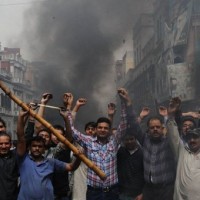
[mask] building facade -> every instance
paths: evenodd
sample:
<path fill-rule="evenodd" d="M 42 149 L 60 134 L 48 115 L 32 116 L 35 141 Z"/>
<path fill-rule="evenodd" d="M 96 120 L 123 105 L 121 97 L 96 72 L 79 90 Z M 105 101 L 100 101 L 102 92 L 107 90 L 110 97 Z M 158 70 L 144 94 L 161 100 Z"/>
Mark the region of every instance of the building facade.
<path fill-rule="evenodd" d="M 134 52 L 133 56 L 135 63 L 135 67 L 130 72 L 127 79 L 123 85 L 128 88 L 134 101 L 135 107 L 139 109 L 143 106 L 149 106 L 157 112 L 157 105 L 165 105 L 170 98 L 177 96 L 181 98 L 183 103 L 184 109 L 198 109 L 196 105 L 200 105 L 200 88 L 198 88 L 200 71 L 200 60 L 199 56 L 200 50 L 200 1 L 196 0 L 169 0 L 165 1 L 159 0 L 154 1 L 154 8 L 151 14 L 142 14 L 133 29 L 133 42 Z"/>
<path fill-rule="evenodd" d="M 31 102 L 34 98 L 34 91 L 32 88 L 31 80 L 30 76 L 31 72 L 27 77 L 28 62 L 22 58 L 19 48 L 9 48 L 5 47 L 2 51 L 0 48 L 0 80 L 4 82 L 5 85 L 9 88 L 10 88 L 14 95 L 15 95 L 24 102 Z M 11 134 L 12 139 L 15 140 L 16 138 L 16 130 L 17 118 L 19 110 L 20 109 L 18 105 L 11 100 L 1 89 L 0 91 L 0 117 L 4 119 L 6 123 L 8 133 Z"/>

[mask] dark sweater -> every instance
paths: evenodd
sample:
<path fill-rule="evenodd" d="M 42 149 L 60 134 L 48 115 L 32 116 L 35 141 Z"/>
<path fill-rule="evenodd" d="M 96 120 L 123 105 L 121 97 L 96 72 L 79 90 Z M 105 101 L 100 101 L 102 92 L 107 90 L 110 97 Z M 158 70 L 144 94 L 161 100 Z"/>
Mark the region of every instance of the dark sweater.
<path fill-rule="evenodd" d="M 3 200 L 15 200 L 17 199 L 18 191 L 18 168 L 17 163 L 16 154 L 15 150 L 10 150 L 9 154 L 6 156 L 1 156 L 0 159 L 0 199 Z"/>
<path fill-rule="evenodd" d="M 120 147 L 120 148 L 117 155 L 117 166 L 119 182 L 120 192 L 130 196 L 132 197 L 136 197 L 138 195 L 142 193 L 143 188 L 144 184 L 143 159 L 143 154 L 141 148 L 139 148 L 132 154 L 130 154 L 128 150 L 124 147 Z"/>
<path fill-rule="evenodd" d="M 63 197 L 66 196 L 69 190 L 68 172 L 69 171 L 64 171 L 66 172 L 54 172 L 53 177 L 52 183 L 53 183 L 54 190 L 54 194 L 59 197 Z M 61 161 L 68 163 L 70 163 L 70 154 L 71 150 L 67 148 L 66 150 L 63 150 L 58 153 L 55 154 L 54 157 L 55 158 Z"/>

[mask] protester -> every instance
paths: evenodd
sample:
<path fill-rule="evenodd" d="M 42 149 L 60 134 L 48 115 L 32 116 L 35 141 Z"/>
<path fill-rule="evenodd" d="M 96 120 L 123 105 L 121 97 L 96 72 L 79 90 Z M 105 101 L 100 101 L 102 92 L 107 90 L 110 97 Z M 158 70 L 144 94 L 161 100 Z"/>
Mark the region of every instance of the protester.
<path fill-rule="evenodd" d="M 18 198 L 19 200 L 36 199 L 43 199 L 54 200 L 54 195 L 53 188 L 51 180 L 52 176 L 55 171 L 60 171 L 62 172 L 75 170 L 80 163 L 80 160 L 78 159 L 73 163 L 68 164 L 64 162 L 54 159 L 47 159 L 42 156 L 45 150 L 45 142 L 43 138 L 39 136 L 33 137 L 30 143 L 29 149 L 30 155 L 26 149 L 26 143 L 24 135 L 24 131 L 25 123 L 26 122 L 25 118 L 27 114 L 27 111 L 20 111 L 18 119 L 17 130 L 18 143 L 17 146 L 17 153 L 19 166 L 21 187 Z"/>
<path fill-rule="evenodd" d="M 42 124 L 38 122 L 37 123 L 37 128 L 35 128 L 38 132 L 35 135 L 41 136 L 44 139 L 45 143 L 45 153 L 42 155 L 46 158 L 55 158 L 61 161 L 68 163 L 70 162 L 70 154 L 71 150 L 63 144 L 59 142 L 59 141 L 55 135 L 51 133 L 48 129 L 44 128 Z M 55 172 L 53 175 L 52 182 L 54 189 L 55 200 L 69 200 L 68 195 L 70 188 L 69 189 L 68 171 L 63 171 L 65 172 Z M 34 121 L 33 122 L 32 118 L 30 122 L 30 115 L 29 118 L 28 125 L 26 129 L 25 136 L 27 138 L 32 139 L 34 134 Z M 69 131 L 67 125 L 66 123 L 66 132 L 64 129 L 61 125 L 53 125 L 54 129 L 56 129 L 58 133 L 66 137 L 67 137 L 67 139 L 71 141 L 72 140 L 68 138 L 68 136 L 67 132 Z M 50 93 L 44 93 L 42 96 L 41 103 L 45 105 L 47 104 L 50 98 L 49 97 Z M 45 108 L 44 107 L 40 107 L 38 112 L 40 117 L 44 117 Z M 64 121 L 66 122 L 65 118 L 63 117 Z"/>
<path fill-rule="evenodd" d="M 123 146 L 120 147 L 118 151 L 117 158 L 117 167 L 119 182 L 120 196 L 120 200 L 142 200 L 142 192 L 144 184 L 144 179 L 143 158 L 143 153 L 141 148 L 138 144 L 134 137 L 132 131 L 134 130 L 130 129 L 129 130 L 124 136 L 123 139 Z"/>
<path fill-rule="evenodd" d="M 123 88 L 118 89 L 118 93 L 121 99 L 122 105 L 122 112 L 121 121 L 116 134 L 111 136 L 111 123 L 109 119 L 104 117 L 99 118 L 97 121 L 96 137 L 91 137 L 87 136 L 81 133 L 74 128 L 71 115 L 69 115 L 70 122 L 74 140 L 78 142 L 82 146 L 83 146 L 86 152 L 88 158 L 94 162 L 97 166 L 105 172 L 107 177 L 106 180 L 102 180 L 97 176 L 95 172 L 88 168 L 87 181 L 87 195 L 86 200 L 96 200 L 100 199 L 105 200 L 109 200 L 118 199 L 118 187 L 117 164 L 117 156 L 118 146 L 121 141 L 121 136 L 125 134 L 127 128 L 126 111 L 129 107 L 131 105 L 131 101 L 128 95 L 128 92 Z"/>
<path fill-rule="evenodd" d="M 80 166 L 78 168 L 73 174 L 73 185 L 72 196 L 72 200 L 86 200 L 87 182 L 87 174 L 88 168 L 85 163 L 81 162 Z M 94 137 L 96 133 L 96 123 L 94 122 L 88 122 L 85 126 L 85 134 L 89 136 Z M 81 146 L 76 143 L 75 146 L 78 146 L 76 147 L 81 148 Z"/>
<path fill-rule="evenodd" d="M 170 115 L 170 117 L 167 124 L 167 128 L 169 133 L 170 141 L 173 148 L 174 153 L 174 157 L 176 158 L 178 162 L 176 180 L 175 185 L 174 200 L 199 200 L 200 196 L 200 192 L 199 188 L 200 182 L 200 167 L 199 169 L 200 163 L 200 129 L 187 129 L 184 133 L 185 137 L 184 138 L 184 142 L 181 140 L 177 125 L 174 119 L 174 117 L 180 106 L 180 102 L 175 97 L 170 103 L 168 111 Z"/>
<path fill-rule="evenodd" d="M 81 162 L 79 166 L 76 171 L 73 172 L 71 176 L 72 194 L 72 200 L 84 200 L 86 199 L 87 183 L 87 172 L 88 168 L 85 163 Z M 85 98 L 79 98 L 76 102 L 76 103 L 72 111 L 73 120 L 75 123 L 77 113 L 81 107 L 85 106 L 87 101 L 86 100 Z M 95 136 L 96 130 L 96 123 L 94 122 L 88 122 L 85 126 L 85 134 L 92 137 Z M 65 93 L 63 97 L 64 106 L 68 109 L 66 110 L 71 110 L 73 102 L 73 95 L 70 93 Z M 74 144 L 75 146 L 83 151 L 85 151 L 83 149 L 78 143 L 74 142 Z M 73 157 L 73 161 L 75 159 L 74 155 Z M 65 115 L 62 116 L 65 118 Z"/>
<path fill-rule="evenodd" d="M 169 144 L 169 138 L 164 133 L 163 121 L 160 117 L 156 116 L 150 117 L 147 123 L 148 130 L 147 133 L 144 133 L 139 126 L 138 121 L 133 111 L 130 113 L 128 113 L 128 121 L 133 131 L 134 136 L 140 143 L 143 147 L 143 153 L 144 173 L 144 177 L 145 183 L 143 191 L 143 200 L 173 200 L 174 185 L 176 168 L 175 161 L 172 151 Z"/>
<path fill-rule="evenodd" d="M 15 200 L 17 199 L 18 191 L 18 169 L 15 150 L 10 150 L 11 148 L 11 136 L 4 132 L 1 132 L 0 135 L 0 184 L 0 199 L 3 200 Z"/>
<path fill-rule="evenodd" d="M 68 194 L 70 190 L 69 186 L 68 171 L 63 171 L 65 172 L 56 172 L 53 174 L 53 178 L 52 181 L 54 190 L 55 200 L 69 200 Z M 63 144 L 58 141 L 56 137 L 54 141 L 55 142 L 57 142 L 56 146 L 55 146 L 53 154 L 53 158 L 54 158 L 67 163 L 70 163 L 70 154 L 71 150 Z M 63 127 L 59 125 L 54 125 L 54 127 L 61 135 L 66 136 L 65 132 Z M 78 168 L 78 165 L 77 166 Z"/>

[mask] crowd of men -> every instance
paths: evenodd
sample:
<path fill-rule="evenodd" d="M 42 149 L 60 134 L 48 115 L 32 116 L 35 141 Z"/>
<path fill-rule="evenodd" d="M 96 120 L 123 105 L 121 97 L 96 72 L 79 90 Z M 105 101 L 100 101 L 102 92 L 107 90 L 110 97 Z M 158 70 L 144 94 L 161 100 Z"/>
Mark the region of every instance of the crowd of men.
<path fill-rule="evenodd" d="M 146 107 L 142 109 L 138 117 L 133 110 L 134 106 L 127 90 L 121 87 L 117 90 L 121 103 L 121 117 L 118 127 L 113 127 L 113 122 L 116 109 L 115 104 L 111 103 L 108 106 L 108 116 L 99 118 L 96 122 L 92 121 L 86 123 L 84 134 L 76 129 L 76 115 L 79 109 L 86 104 L 87 100 L 84 98 L 79 98 L 73 108 L 73 95 L 70 93 L 65 93 L 63 97 L 64 109 L 60 108 L 60 114 L 64 121 L 65 127 L 57 124 L 53 126 L 56 131 L 77 147 L 78 153 L 73 155 L 69 147 L 59 141 L 57 137 L 47 128 L 33 118 L 28 111 L 22 109 L 19 113 L 17 125 L 17 143 L 14 148 L 12 144 L 12 139 L 6 130 L 6 122 L 0 117 L 0 200 L 104 200 L 200 200 L 200 135 L 199 122 L 200 114 L 195 112 L 181 113 L 181 100 L 178 98 L 172 98 L 169 103 L 168 108 L 161 106 L 158 109 L 160 114 L 152 115 L 150 109 Z M 89 167 L 81 161 L 78 154 L 84 154 L 98 167 L 106 174 L 106 178 L 102 179 Z M 29 104 L 30 109 L 35 110 L 39 116 L 44 117 L 45 106 L 53 96 L 48 93 L 42 95 L 41 106 L 38 108 L 36 104 Z M 145 118 L 147 122 L 145 129 L 142 125 Z"/>

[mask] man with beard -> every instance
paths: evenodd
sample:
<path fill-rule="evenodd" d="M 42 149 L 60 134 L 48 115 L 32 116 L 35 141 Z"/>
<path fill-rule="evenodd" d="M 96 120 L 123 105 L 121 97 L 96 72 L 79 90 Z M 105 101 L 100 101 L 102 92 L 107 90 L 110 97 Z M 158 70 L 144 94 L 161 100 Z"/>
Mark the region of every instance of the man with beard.
<path fill-rule="evenodd" d="M 17 199 L 18 189 L 18 169 L 17 165 L 16 154 L 15 150 L 10 150 L 11 148 L 11 136 L 4 132 L 1 132 L 0 135 L 0 181 L 0 199 L 3 200 L 15 200 Z"/>
<path fill-rule="evenodd" d="M 147 133 L 144 133 L 139 126 L 138 121 L 133 111 L 132 113 L 128 113 L 128 122 L 132 128 L 133 134 L 135 137 L 143 147 L 143 157 L 144 173 L 144 177 L 145 183 L 143 191 L 143 200 L 173 200 L 174 185 L 176 168 L 175 161 L 172 150 L 170 147 L 169 140 L 168 136 L 164 134 L 164 129 L 163 122 L 161 118 L 157 116 L 150 117 L 147 123 L 148 130 Z"/>
<path fill-rule="evenodd" d="M 168 110 L 170 114 L 170 119 L 168 120 L 167 127 L 169 134 L 171 144 L 173 148 L 175 158 L 176 158 L 178 163 L 177 168 L 177 172 L 175 185 L 174 200 L 199 200 L 200 194 L 199 186 L 200 184 L 200 133 L 200 129 L 189 129 L 185 132 L 185 136 L 183 138 L 184 142 L 181 140 L 176 122 L 175 123 L 174 117 L 176 113 L 179 109 L 181 102 L 174 98 L 170 103 Z"/>
<path fill-rule="evenodd" d="M 30 142 L 29 149 L 30 154 L 27 151 L 26 146 L 26 142 L 24 134 L 24 129 L 26 121 L 26 117 L 28 113 L 27 111 L 20 111 L 18 118 L 17 131 L 17 136 L 18 140 L 17 147 L 17 153 L 20 175 L 20 180 L 21 184 L 20 191 L 18 197 L 19 200 L 35 199 L 46 200 L 46 199 L 50 200 L 54 200 L 54 195 L 52 181 L 52 177 L 55 172 L 74 171 L 79 165 L 81 160 L 77 159 L 72 163 L 67 163 L 60 161 L 56 159 L 46 158 L 43 156 L 45 149 L 45 140 L 40 136 L 33 137 Z"/>

